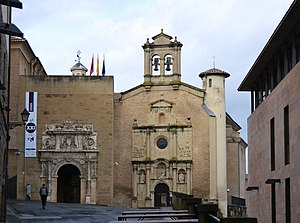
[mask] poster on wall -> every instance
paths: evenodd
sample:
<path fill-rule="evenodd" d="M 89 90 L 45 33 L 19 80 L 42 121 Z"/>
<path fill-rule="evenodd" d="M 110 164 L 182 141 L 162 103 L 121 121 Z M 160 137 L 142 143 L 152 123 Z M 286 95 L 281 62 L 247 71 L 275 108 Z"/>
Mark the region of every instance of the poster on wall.
<path fill-rule="evenodd" d="M 25 157 L 36 157 L 36 146 L 37 142 L 36 139 L 37 119 L 37 92 L 26 92 L 26 97 L 25 106 L 29 113 L 29 117 L 28 121 L 25 126 Z"/>

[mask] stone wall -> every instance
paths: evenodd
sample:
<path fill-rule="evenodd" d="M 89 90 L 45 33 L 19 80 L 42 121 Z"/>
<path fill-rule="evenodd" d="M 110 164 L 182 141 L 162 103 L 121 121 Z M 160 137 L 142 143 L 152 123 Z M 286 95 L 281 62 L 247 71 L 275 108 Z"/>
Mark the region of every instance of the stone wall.
<path fill-rule="evenodd" d="M 114 132 L 113 125 L 114 104 L 113 97 L 113 77 L 99 77 L 49 76 L 20 76 L 20 83 L 27 83 L 19 86 L 19 104 L 24 104 L 24 97 L 25 91 L 34 91 L 38 92 L 38 99 L 37 150 L 41 149 L 42 145 L 41 137 L 46 128 L 46 124 L 55 123 L 63 123 L 67 121 L 83 124 L 88 124 L 92 123 L 94 128 L 98 135 L 97 148 L 100 152 L 98 159 L 97 186 L 96 203 L 100 204 L 111 205 L 113 189 L 113 159 L 112 157 Z M 26 158 L 25 161 L 23 155 L 19 156 L 18 162 L 24 165 L 18 165 L 18 199 L 24 198 L 24 186 L 28 183 L 32 184 L 32 193 L 33 199 L 39 199 L 38 190 L 41 183 L 40 174 L 41 176 L 41 169 L 39 157 L 39 152 L 36 158 Z M 23 148 L 23 141 L 18 144 L 19 148 Z"/>

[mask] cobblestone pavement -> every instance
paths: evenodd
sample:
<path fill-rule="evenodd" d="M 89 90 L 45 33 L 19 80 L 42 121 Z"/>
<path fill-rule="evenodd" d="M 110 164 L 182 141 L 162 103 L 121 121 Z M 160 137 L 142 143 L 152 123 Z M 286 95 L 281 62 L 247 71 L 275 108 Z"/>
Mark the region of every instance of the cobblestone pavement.
<path fill-rule="evenodd" d="M 117 220 L 117 217 L 124 211 L 131 210 L 135 210 L 130 208 L 118 208 L 105 206 L 91 205 L 74 204 L 64 203 L 53 203 L 47 202 L 47 206 L 46 209 L 42 209 L 41 202 L 35 201 L 31 201 L 11 200 L 9 199 L 7 203 L 7 216 L 6 223 L 35 223 L 39 222 L 48 223 L 55 223 L 59 222 L 70 223 L 107 223 L 114 220 Z"/>

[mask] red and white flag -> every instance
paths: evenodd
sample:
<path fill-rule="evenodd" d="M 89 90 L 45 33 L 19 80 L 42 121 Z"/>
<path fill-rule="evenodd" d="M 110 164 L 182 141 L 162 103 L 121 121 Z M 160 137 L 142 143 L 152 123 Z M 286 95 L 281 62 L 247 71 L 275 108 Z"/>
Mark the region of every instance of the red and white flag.
<path fill-rule="evenodd" d="M 94 55 L 93 53 L 92 60 L 90 70 L 90 77 L 94 72 Z"/>

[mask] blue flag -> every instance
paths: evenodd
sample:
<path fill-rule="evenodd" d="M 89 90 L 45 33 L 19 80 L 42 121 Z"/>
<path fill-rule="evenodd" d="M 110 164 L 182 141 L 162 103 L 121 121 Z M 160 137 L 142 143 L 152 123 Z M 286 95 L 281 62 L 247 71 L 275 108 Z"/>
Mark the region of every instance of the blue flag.
<path fill-rule="evenodd" d="M 103 55 L 103 61 L 102 72 L 102 76 L 105 76 L 105 71 L 106 73 L 105 68 L 105 59 Z"/>

